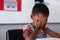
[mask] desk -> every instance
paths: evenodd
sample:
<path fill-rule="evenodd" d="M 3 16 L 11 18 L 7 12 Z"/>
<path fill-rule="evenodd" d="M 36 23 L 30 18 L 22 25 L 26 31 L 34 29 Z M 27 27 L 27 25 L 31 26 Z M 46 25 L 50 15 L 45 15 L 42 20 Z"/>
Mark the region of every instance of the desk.
<path fill-rule="evenodd" d="M 39 39 L 35 39 L 38 40 L 60 40 L 60 38 L 41 38 Z"/>

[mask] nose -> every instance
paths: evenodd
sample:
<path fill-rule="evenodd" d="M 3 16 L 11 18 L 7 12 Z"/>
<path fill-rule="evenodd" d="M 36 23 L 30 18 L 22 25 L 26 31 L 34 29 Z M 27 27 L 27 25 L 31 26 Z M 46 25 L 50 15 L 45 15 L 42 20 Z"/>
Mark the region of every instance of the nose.
<path fill-rule="evenodd" d="M 35 18 L 36 22 L 39 22 L 39 18 L 37 17 Z"/>
<path fill-rule="evenodd" d="M 37 21 L 38 23 L 38 20 Z"/>

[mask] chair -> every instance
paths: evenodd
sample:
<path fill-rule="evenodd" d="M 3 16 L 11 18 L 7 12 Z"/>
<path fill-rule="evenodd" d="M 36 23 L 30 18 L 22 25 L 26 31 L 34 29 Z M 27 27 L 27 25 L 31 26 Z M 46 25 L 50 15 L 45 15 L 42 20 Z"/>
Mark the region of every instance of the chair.
<path fill-rule="evenodd" d="M 6 40 L 25 40 L 23 36 L 23 30 L 21 29 L 15 29 L 11 30 L 8 30 L 6 33 Z"/>

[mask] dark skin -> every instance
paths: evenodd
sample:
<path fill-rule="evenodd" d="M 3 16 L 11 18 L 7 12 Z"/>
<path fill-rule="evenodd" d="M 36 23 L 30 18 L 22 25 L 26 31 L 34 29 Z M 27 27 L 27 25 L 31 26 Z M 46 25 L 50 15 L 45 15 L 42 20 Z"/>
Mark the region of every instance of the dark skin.
<path fill-rule="evenodd" d="M 35 38 L 39 32 L 40 28 L 41 29 L 43 30 L 45 34 L 49 34 L 51 37 L 60 38 L 60 34 L 57 33 L 53 31 L 48 28 L 45 27 L 47 26 L 45 26 L 47 22 L 48 17 L 44 15 L 41 13 L 42 14 L 33 15 L 32 13 L 31 17 L 33 21 L 33 23 L 32 24 L 35 29 L 34 32 L 30 32 L 27 30 L 25 30 L 25 33 L 23 35 L 25 39 L 26 40 L 35 40 Z"/>

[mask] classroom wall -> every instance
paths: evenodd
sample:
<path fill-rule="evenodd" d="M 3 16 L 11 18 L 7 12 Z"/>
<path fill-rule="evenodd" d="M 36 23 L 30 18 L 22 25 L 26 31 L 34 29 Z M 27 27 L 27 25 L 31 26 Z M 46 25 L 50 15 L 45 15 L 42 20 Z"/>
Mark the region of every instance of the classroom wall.
<path fill-rule="evenodd" d="M 10 29 L 22 29 L 24 27 L 22 26 L 26 24 L 7 24 L 9 25 L 5 24 L 0 24 L 0 40 L 6 40 L 6 31 Z M 47 25 L 51 30 L 55 30 L 54 31 L 59 33 L 60 35 L 60 23 L 48 23 Z"/>
<path fill-rule="evenodd" d="M 8 23 L 6 24 L 11 23 L 31 23 L 31 21 L 32 21 L 30 17 L 32 9 L 35 3 L 34 0 L 22 0 L 22 5 L 21 3 L 22 9 L 21 7 L 21 12 L 16 11 L 18 12 L 12 11 L 1 11 L 0 9 L 0 22 L 1 24 Z M 60 23 L 60 17 L 59 19 L 60 15 L 60 0 L 44 0 L 50 4 L 48 5 L 47 5 L 49 9 L 50 13 L 49 17 L 48 20 L 49 18 L 48 23 Z"/>

